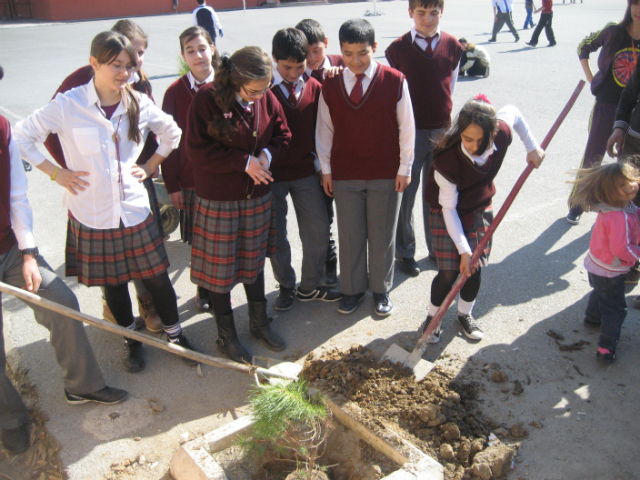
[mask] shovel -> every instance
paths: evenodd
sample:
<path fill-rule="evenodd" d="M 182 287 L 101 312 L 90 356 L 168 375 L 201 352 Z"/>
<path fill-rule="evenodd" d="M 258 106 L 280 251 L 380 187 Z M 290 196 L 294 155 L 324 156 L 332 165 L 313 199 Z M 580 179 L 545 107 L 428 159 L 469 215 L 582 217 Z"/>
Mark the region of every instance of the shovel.
<path fill-rule="evenodd" d="M 275 359 L 269 359 L 265 357 L 255 357 L 253 358 L 267 361 L 267 365 L 275 365 L 270 368 L 264 368 L 254 365 L 243 364 L 222 358 L 211 356 L 181 347 L 137 332 L 52 302 L 37 295 L 4 283 L 0 281 L 0 292 L 8 293 L 28 303 L 36 305 L 61 314 L 67 317 L 125 337 L 134 339 L 146 344 L 198 362 L 216 367 L 229 369 L 254 376 L 258 382 L 257 374 L 267 377 L 273 377 L 284 380 L 297 380 L 302 367 L 292 362 L 281 362 Z"/>
<path fill-rule="evenodd" d="M 467 275 L 460 275 L 413 350 L 410 354 L 397 344 L 392 344 L 382 357 L 381 361 L 389 360 L 393 363 L 400 363 L 404 366 L 413 370 L 416 381 L 422 380 L 433 368 L 435 364 L 422 359 L 428 345 L 427 339 L 439 326 L 443 317 L 454 299 L 467 280 Z M 483 237 L 475 249 L 469 265 L 476 264 L 489 241 L 533 169 L 533 164 L 528 163 L 526 168 L 519 178 Z M 584 86 L 586 81 L 580 80 L 571 97 L 541 144 L 541 148 L 545 150 L 576 101 Z"/>

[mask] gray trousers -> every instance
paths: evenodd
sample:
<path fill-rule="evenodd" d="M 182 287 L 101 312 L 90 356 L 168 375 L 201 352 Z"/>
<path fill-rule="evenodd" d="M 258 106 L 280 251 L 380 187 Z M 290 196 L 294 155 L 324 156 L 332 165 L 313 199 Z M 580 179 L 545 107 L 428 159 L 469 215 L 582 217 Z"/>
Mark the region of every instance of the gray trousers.
<path fill-rule="evenodd" d="M 340 282 L 341 292 L 347 295 L 355 295 L 365 292 L 368 288 L 375 293 L 388 293 L 393 285 L 393 266 L 395 246 L 395 234 L 402 193 L 395 192 L 395 180 L 350 180 L 348 181 L 333 181 L 333 187 L 336 207 L 339 242 Z"/>
<path fill-rule="evenodd" d="M 496 39 L 496 36 L 503 26 L 506 23 L 511 32 L 517 40 L 519 37 L 517 31 L 513 24 L 511 15 L 510 11 L 506 13 L 497 13 L 494 23 L 492 35 L 491 39 Z"/>
<path fill-rule="evenodd" d="M 69 393 L 80 394 L 92 393 L 105 387 L 103 376 L 81 322 L 67 318 L 60 314 L 52 312 L 42 307 L 28 304 L 34 312 L 36 321 L 50 331 L 50 341 L 55 353 L 58 364 L 63 368 L 64 387 Z M 2 325 L 2 312 L 0 308 L 0 429 L 11 429 L 19 427 L 28 421 L 27 408 L 6 374 L 6 358 Z M 42 278 L 42 282 L 37 294 L 43 298 L 79 311 L 77 299 L 68 286 L 54 273 L 44 259 L 39 258 L 38 262 Z M 8 252 L 0 256 L 0 281 L 21 288 L 25 284 L 22 272 L 22 256 L 16 245 Z"/>
<path fill-rule="evenodd" d="M 433 161 L 433 150 L 436 142 L 445 129 L 433 129 L 429 130 L 416 130 L 415 151 L 415 157 L 411 174 L 411 182 L 403 193 L 398 222 L 396 238 L 396 258 L 414 258 L 416 250 L 416 237 L 414 229 L 413 212 L 417 192 L 422 179 L 423 205 L 423 222 L 426 241 L 429 252 L 432 253 L 432 237 L 429 225 L 430 206 L 424 199 L 424 191 L 427 177 Z"/>
<path fill-rule="evenodd" d="M 318 178 L 315 174 L 305 178 L 288 182 L 274 182 L 271 187 L 276 213 L 276 252 L 270 258 L 274 276 L 280 285 L 285 288 L 294 288 L 296 284 L 296 274 L 291 264 L 291 249 L 287 234 L 287 216 L 288 210 L 287 195 L 291 195 L 298 224 L 299 235 L 302 243 L 302 262 L 300 288 L 306 291 L 316 289 L 322 285 L 325 263 L 329 241 L 329 221 L 324 199 Z"/>

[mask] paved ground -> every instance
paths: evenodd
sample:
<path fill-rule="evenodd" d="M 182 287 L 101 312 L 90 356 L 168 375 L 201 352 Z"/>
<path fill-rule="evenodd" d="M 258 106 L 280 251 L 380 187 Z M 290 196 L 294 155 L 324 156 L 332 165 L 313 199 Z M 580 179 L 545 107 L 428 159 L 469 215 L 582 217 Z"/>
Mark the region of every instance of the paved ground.
<path fill-rule="evenodd" d="M 630 308 L 623 332 L 617 365 L 604 369 L 595 364 L 596 334 L 585 330 L 581 322 L 589 288 L 582 264 L 594 215 L 586 215 L 579 226 L 571 227 L 565 222 L 568 170 L 578 165 L 586 142 L 588 120 L 593 97 L 585 90 L 549 148 L 542 170 L 534 171 L 495 237 L 492 264 L 483 272 L 483 284 L 475 313 L 488 335 L 479 345 L 471 345 L 455 333 L 453 312 L 445 318 L 444 341 L 427 355 L 434 357 L 446 349 L 446 359 L 464 375 L 483 376 L 478 372 L 485 363 L 499 363 L 510 379 L 523 381 L 525 394 L 514 398 L 488 383 L 483 410 L 505 425 L 539 420 L 545 427 L 532 431 L 520 450 L 521 462 L 509 478 L 546 479 L 640 479 L 635 463 L 638 450 L 638 408 L 640 350 L 634 347 L 640 339 L 639 312 Z M 13 299 L 5 299 L 5 334 L 15 358 L 30 371 L 30 379 L 40 392 L 42 408 L 50 416 L 49 429 L 64 447 L 62 457 L 71 479 L 103 479 L 112 462 L 142 454 L 160 463 L 136 478 L 162 478 L 182 432 L 205 432 L 232 419 L 231 409 L 243 405 L 249 379 L 232 372 L 203 367 L 203 378 L 169 354 L 147 348 L 147 370 L 136 375 L 124 373 L 119 362 L 121 339 L 93 328 L 87 329 L 109 384 L 129 389 L 132 398 L 120 407 L 67 406 L 63 399 L 61 378 L 44 330 L 34 322 L 29 311 Z M 487 44 L 493 20 L 489 1 L 460 0 L 447 2 L 442 29 L 488 48 L 492 59 L 491 76 L 485 80 L 461 80 L 456 91 L 454 111 L 477 92 L 485 92 L 497 107 L 514 102 L 526 116 L 537 138 L 541 141 L 582 76 L 575 46 L 587 34 L 623 17 L 625 0 L 589 0 L 584 4 L 556 4 L 554 23 L 558 46 L 547 49 L 544 34 L 537 49 L 526 47 L 531 31 L 521 31 L 522 40 L 516 45 L 507 31 L 498 35 L 498 43 Z M 331 304 L 298 304 L 288 313 L 275 315 L 274 327 L 284 334 L 290 347 L 278 357 L 305 354 L 316 348 L 360 343 L 384 350 L 392 341 L 411 347 L 416 338 L 412 335 L 424 317 L 434 270 L 425 257 L 427 252 L 421 235 L 418 254 L 423 271 L 416 280 L 397 273 L 392 297 L 397 305 L 393 316 L 382 321 L 374 316 L 370 297 L 355 314 L 342 318 Z M 87 62 L 90 39 L 98 32 L 110 28 L 112 20 L 66 24 L 0 25 L 0 63 L 5 67 L 5 78 L 0 85 L 0 112 L 14 123 L 46 103 L 66 74 Z M 371 4 L 359 3 L 219 13 L 226 36 L 218 42 L 222 52 L 255 43 L 269 50 L 273 32 L 307 17 L 321 21 L 330 39 L 329 52 L 338 53 L 337 32 L 341 22 L 373 8 Z M 31 202 L 35 211 L 36 236 L 41 251 L 58 272 L 63 273 L 63 252 L 66 218 L 60 202 L 62 191 L 37 171 L 29 174 Z M 151 37 L 145 67 L 151 77 L 157 102 L 175 77 L 179 33 L 191 23 L 187 14 L 136 18 Z M 172 263 L 170 274 L 178 294 L 180 313 L 188 334 L 201 351 L 215 354 L 215 326 L 209 315 L 196 315 L 192 300 L 194 289 L 188 275 L 189 250 L 174 233 L 166 244 Z M 410 28 L 406 2 L 378 3 L 385 15 L 370 19 L 376 28 L 380 60 L 389 42 Z M 497 181 L 496 207 L 500 205 L 525 165 L 523 147 L 516 138 Z M 241 288 L 234 289 L 233 300 L 241 338 L 256 354 L 270 353 L 248 337 L 246 302 Z M 69 281 L 86 313 L 100 315 L 99 291 Z M 583 351 L 563 353 L 545 332 L 551 328 L 565 335 L 568 343 L 583 339 L 592 343 Z M 300 263 L 300 247 L 293 218 L 290 226 L 296 264 Z M 166 408 L 163 413 L 152 414 L 146 404 L 152 397 Z M 275 284 L 268 266 L 267 281 L 270 305 L 275 297 Z M 516 26 L 525 22 L 523 1 L 516 2 Z M 122 415 L 113 421 L 107 416 L 115 411 Z"/>

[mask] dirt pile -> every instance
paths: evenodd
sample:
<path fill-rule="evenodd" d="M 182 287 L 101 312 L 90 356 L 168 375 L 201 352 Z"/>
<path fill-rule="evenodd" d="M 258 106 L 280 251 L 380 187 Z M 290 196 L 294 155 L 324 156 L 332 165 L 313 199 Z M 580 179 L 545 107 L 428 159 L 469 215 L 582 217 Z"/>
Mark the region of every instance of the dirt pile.
<path fill-rule="evenodd" d="M 317 358 L 312 353 L 307 357 L 302 374 L 308 381 L 331 397 L 344 397 L 347 401 L 346 410 L 369 429 L 384 438 L 399 451 L 409 456 L 411 449 L 399 437 L 441 462 L 445 468 L 445 479 L 450 480 L 500 478 L 508 472 L 518 444 L 508 445 L 497 440 L 488 446 L 487 440 L 495 424 L 483 417 L 477 407 L 478 383 L 455 380 L 452 372 L 438 366 L 420 383 L 416 383 L 411 371 L 388 361 L 378 363 L 373 353 L 362 346 L 354 346 L 347 352 L 332 350 Z"/>

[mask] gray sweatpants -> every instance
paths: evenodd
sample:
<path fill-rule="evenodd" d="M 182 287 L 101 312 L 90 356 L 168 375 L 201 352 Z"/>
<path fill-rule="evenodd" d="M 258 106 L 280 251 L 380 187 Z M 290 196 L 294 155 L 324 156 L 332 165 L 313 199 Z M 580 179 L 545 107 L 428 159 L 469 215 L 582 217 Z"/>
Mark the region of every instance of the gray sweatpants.
<path fill-rule="evenodd" d="M 337 181 L 333 180 L 333 185 L 337 217 L 339 241 L 340 280 L 341 292 L 347 295 L 354 295 L 362 293 L 369 289 L 375 293 L 388 293 L 393 285 L 393 266 L 395 246 L 395 238 L 398 215 L 402 193 L 395 192 L 395 180 L 353 180 Z"/>
<path fill-rule="evenodd" d="M 81 322 L 67 318 L 60 314 L 52 312 L 42 307 L 28 304 L 34 312 L 36 321 L 50 331 L 50 341 L 55 353 L 58 364 L 63 368 L 64 388 L 70 393 L 82 395 L 95 392 L 105 387 L 103 376 Z M 28 421 L 27 408 L 6 374 L 6 358 L 4 342 L 2 312 L 0 308 L 0 429 L 11 429 L 19 427 Z M 68 286 L 54 273 L 45 260 L 39 257 L 38 262 L 42 278 L 42 282 L 37 294 L 43 298 L 79 311 L 77 299 Z M 23 263 L 21 254 L 16 245 L 0 257 L 0 281 L 21 288 L 25 284 L 22 272 Z"/>

